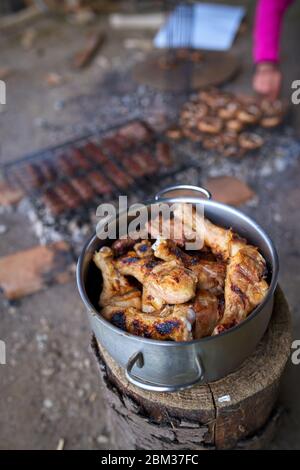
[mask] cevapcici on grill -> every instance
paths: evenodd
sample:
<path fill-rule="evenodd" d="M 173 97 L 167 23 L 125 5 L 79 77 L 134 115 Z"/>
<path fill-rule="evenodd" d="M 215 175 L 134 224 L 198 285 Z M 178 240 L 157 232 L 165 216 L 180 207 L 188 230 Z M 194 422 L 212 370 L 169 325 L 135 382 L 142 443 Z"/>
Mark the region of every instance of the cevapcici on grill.
<path fill-rule="evenodd" d="M 91 217 L 92 204 L 98 205 L 102 199 L 114 198 L 121 190 L 128 195 L 131 191 L 144 190 L 144 184 L 148 184 L 152 177 L 157 183 L 157 176 L 167 175 L 172 168 L 175 172 L 180 161 L 175 161 L 170 147 L 168 143 L 160 141 L 161 136 L 155 133 L 145 123 L 138 121 L 134 121 L 101 134 L 96 133 L 92 136 L 84 137 L 73 144 L 69 143 L 46 150 L 36 155 L 31 155 L 12 165 L 7 165 L 7 176 L 13 185 L 20 186 L 29 198 L 37 213 L 38 218 L 42 219 L 51 212 L 54 218 L 45 220 L 45 227 L 49 227 L 49 221 L 55 225 L 55 230 L 65 230 L 67 220 L 80 217 L 81 208 L 86 208 L 87 220 Z M 66 211 L 66 220 L 59 217 Z"/>
<path fill-rule="evenodd" d="M 269 287 L 265 279 L 266 273 L 266 262 L 257 249 L 232 231 L 215 225 L 207 219 L 197 220 L 198 214 L 194 212 L 191 221 L 185 221 L 186 228 L 191 231 L 204 224 L 204 248 L 190 255 L 178 246 L 176 240 L 157 238 L 152 246 L 149 240 L 135 241 L 131 239 L 115 241 L 112 248 L 104 247 L 94 255 L 94 261 L 101 271 L 104 284 L 100 299 L 101 314 L 114 324 L 134 334 L 151 338 L 172 340 L 197 339 L 222 332 L 243 321 L 256 306 L 263 301 Z M 159 335 L 155 326 L 167 318 L 171 321 L 174 315 L 189 321 L 191 325 L 190 335 L 178 320 L 180 327 L 164 337 Z M 131 285 L 129 279 L 136 278 L 142 288 Z M 174 224 L 179 215 L 175 208 Z M 208 258 L 209 249 L 213 259 Z"/>
<path fill-rule="evenodd" d="M 231 93 L 225 93 L 215 88 L 200 91 L 197 95 L 192 95 L 188 102 L 183 105 L 179 119 L 179 131 L 172 131 L 172 128 L 166 131 L 166 135 L 171 138 L 178 138 L 183 136 L 194 142 L 203 142 L 203 147 L 207 150 L 213 150 L 226 157 L 239 157 L 243 155 L 248 151 L 256 150 L 262 146 L 264 142 L 260 136 L 251 132 L 251 134 L 256 136 L 254 145 L 254 138 L 249 144 L 242 138 L 236 138 L 235 142 L 225 142 L 224 135 L 229 132 L 233 132 L 238 134 L 244 131 L 248 132 L 249 128 L 254 126 L 273 127 L 281 123 L 284 115 L 284 106 L 280 100 L 273 102 L 266 100 L 259 100 L 252 97 L 248 97 L 236 96 Z M 218 139 L 210 139 L 209 135 L 215 135 Z"/>

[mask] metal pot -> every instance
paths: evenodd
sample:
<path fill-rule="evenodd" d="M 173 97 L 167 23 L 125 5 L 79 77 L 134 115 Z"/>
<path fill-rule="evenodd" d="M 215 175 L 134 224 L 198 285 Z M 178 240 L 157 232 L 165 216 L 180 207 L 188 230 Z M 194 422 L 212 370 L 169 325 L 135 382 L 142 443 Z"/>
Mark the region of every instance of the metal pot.
<path fill-rule="evenodd" d="M 84 248 L 78 262 L 77 271 L 77 281 L 79 292 L 88 312 L 92 329 L 97 339 L 119 365 L 124 368 L 128 380 L 137 386 L 151 391 L 176 391 L 190 387 L 198 383 L 206 383 L 220 379 L 235 370 L 253 351 L 267 328 L 272 312 L 274 293 L 277 283 L 279 265 L 276 250 L 271 240 L 259 225 L 247 216 L 230 206 L 213 201 L 209 192 L 203 188 L 186 185 L 168 187 L 156 195 L 155 199 L 146 203 L 147 206 L 163 201 L 168 203 L 185 202 L 204 205 L 205 216 L 215 223 L 225 227 L 230 227 L 240 235 L 259 248 L 267 263 L 269 275 L 269 291 L 263 302 L 240 324 L 218 335 L 187 342 L 167 342 L 138 337 L 123 331 L 108 322 L 98 313 L 99 285 L 99 272 L 92 261 L 93 253 L 108 242 L 99 239 L 96 235 L 91 238 Z M 118 214 L 118 222 L 127 214 Z M 200 198 L 199 192 L 206 195 L 207 199 Z"/>

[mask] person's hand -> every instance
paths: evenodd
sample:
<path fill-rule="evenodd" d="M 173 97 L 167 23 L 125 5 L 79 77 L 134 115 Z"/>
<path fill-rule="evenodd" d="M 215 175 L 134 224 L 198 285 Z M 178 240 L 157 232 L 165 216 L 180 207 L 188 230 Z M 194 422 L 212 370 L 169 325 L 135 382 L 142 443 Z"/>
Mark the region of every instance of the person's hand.
<path fill-rule="evenodd" d="M 277 65 L 277 64 L 269 62 L 262 62 L 257 64 L 253 79 L 253 87 L 256 92 L 271 100 L 275 100 L 279 95 L 281 88 L 282 79 L 282 75 Z"/>

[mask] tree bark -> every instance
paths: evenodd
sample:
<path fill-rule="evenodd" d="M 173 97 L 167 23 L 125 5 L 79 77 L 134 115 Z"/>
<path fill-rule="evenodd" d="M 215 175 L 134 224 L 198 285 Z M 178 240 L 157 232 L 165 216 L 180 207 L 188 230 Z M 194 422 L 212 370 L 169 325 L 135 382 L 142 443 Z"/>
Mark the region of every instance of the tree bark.
<path fill-rule="evenodd" d="M 220 380 L 209 384 L 196 386 L 191 389 L 174 393 L 162 393 L 145 391 L 131 384 L 126 380 L 124 372 L 93 337 L 92 344 L 100 369 L 108 415 L 107 419 L 115 449 L 177 450 L 228 449 L 256 449 L 265 448 L 273 438 L 282 410 L 277 403 L 280 381 L 285 366 L 290 354 L 291 334 L 290 312 L 282 290 L 278 288 L 275 295 L 274 309 L 268 329 L 256 350 L 242 365 L 239 369 Z"/>

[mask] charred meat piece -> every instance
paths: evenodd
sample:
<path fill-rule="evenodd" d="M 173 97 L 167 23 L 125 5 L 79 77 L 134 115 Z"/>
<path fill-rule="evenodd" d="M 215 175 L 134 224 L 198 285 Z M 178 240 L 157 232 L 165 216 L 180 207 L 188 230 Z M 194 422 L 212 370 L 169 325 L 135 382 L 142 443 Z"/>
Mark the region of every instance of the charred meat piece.
<path fill-rule="evenodd" d="M 95 253 L 93 259 L 96 265 L 101 271 L 102 275 L 103 285 L 99 301 L 99 305 L 103 307 L 110 305 L 116 306 L 119 308 L 128 308 L 129 306 L 133 307 L 140 308 L 141 304 L 141 294 L 139 290 L 132 286 L 128 280 L 118 271 L 114 258 L 114 254 L 112 249 L 108 247 L 102 247 L 99 251 Z"/>
<path fill-rule="evenodd" d="M 249 105 L 244 105 L 237 113 L 237 117 L 240 122 L 247 124 L 252 124 L 250 125 L 256 124 L 259 120 L 262 114 L 260 108 L 255 104 L 247 104 Z"/>
<path fill-rule="evenodd" d="M 264 278 L 266 271 L 266 264 L 264 259 L 255 247 L 248 244 L 241 248 L 229 260 L 225 284 L 225 309 L 224 314 L 219 326 L 226 329 L 244 320 L 253 309 L 262 302 L 266 295 L 269 287 Z M 218 326 L 215 333 L 219 332 Z"/>
<path fill-rule="evenodd" d="M 199 231 L 203 234 L 205 246 L 209 247 L 212 251 L 214 255 L 226 261 L 233 256 L 242 248 L 247 244 L 246 240 L 241 237 L 230 229 L 227 229 L 214 224 L 208 219 L 200 215 L 193 209 L 191 217 L 187 217 L 184 221 L 185 226 L 185 230 L 191 230 L 191 232 Z M 185 208 L 186 204 L 182 204 L 180 207 L 176 207 L 174 211 L 175 219 L 177 221 L 177 216 L 182 217 L 182 212 L 189 215 L 190 211 L 189 207 Z"/>
<path fill-rule="evenodd" d="M 75 165 L 79 168 L 82 169 L 87 170 L 91 169 L 91 165 L 90 163 L 84 154 L 81 149 L 77 148 L 73 148 L 70 153 L 70 157 Z"/>
<path fill-rule="evenodd" d="M 101 165 L 109 160 L 108 159 L 106 156 L 97 145 L 93 142 L 88 142 L 83 148 L 83 149 L 92 159 L 96 164 L 100 164 Z"/>
<path fill-rule="evenodd" d="M 201 259 L 193 262 L 188 267 L 197 275 L 198 281 L 198 287 L 209 292 L 218 294 L 223 293 L 226 274 L 226 263 L 219 261 L 214 261 Z"/>
<path fill-rule="evenodd" d="M 52 190 L 47 190 L 42 197 L 42 200 L 47 209 L 52 213 L 52 215 L 56 216 L 60 214 L 66 210 L 66 207 L 64 203 L 60 197 Z"/>
<path fill-rule="evenodd" d="M 133 143 L 132 139 L 129 138 L 125 136 L 120 134 L 121 133 L 117 133 L 116 135 L 115 133 L 115 139 L 118 144 L 119 144 L 122 149 L 126 150 L 131 147 Z"/>
<path fill-rule="evenodd" d="M 122 156 L 122 163 L 127 169 L 130 174 L 131 175 L 135 178 L 141 177 L 145 175 L 145 171 L 144 166 L 140 164 L 140 162 L 135 159 L 131 155 L 129 156 Z"/>
<path fill-rule="evenodd" d="M 195 320 L 193 334 L 193 339 L 199 339 L 208 336 L 212 335 L 215 328 L 222 317 L 224 308 L 224 304 L 223 297 L 219 297 L 213 293 L 205 290 L 200 290 L 197 294 L 191 308 L 195 315 Z"/>
<path fill-rule="evenodd" d="M 76 166 L 69 157 L 69 156 L 65 154 L 62 154 L 57 157 L 57 162 L 58 170 L 59 168 L 61 174 L 64 174 L 68 176 L 73 176 L 76 172 L 77 169 Z"/>
<path fill-rule="evenodd" d="M 162 165 L 166 167 L 168 167 L 172 166 L 172 158 L 170 148 L 168 144 L 164 142 L 158 142 L 156 145 L 156 158 L 158 162 Z"/>
<path fill-rule="evenodd" d="M 70 179 L 70 183 L 75 190 L 76 191 L 77 191 L 80 197 L 83 201 L 88 201 L 92 199 L 95 195 L 95 193 L 92 187 L 90 182 L 87 177 L 75 177 Z"/>
<path fill-rule="evenodd" d="M 199 225 L 204 225 L 204 234 L 205 244 L 210 247 L 215 255 L 219 255 L 228 263 L 226 272 L 224 298 L 225 296 L 225 306 L 224 315 L 220 324 L 223 329 L 238 323 L 245 319 L 254 308 L 261 303 L 268 291 L 268 285 L 264 278 L 267 272 L 265 260 L 256 247 L 249 244 L 230 229 L 223 228 L 216 225 L 205 218 L 198 221 Z M 196 221 L 197 213 L 189 222 L 193 225 Z M 216 333 L 220 331 L 217 327 Z"/>
<path fill-rule="evenodd" d="M 264 141 L 264 139 L 259 135 L 252 132 L 244 132 L 240 134 L 239 139 L 239 143 L 242 148 L 246 150 L 254 150 L 259 148 L 263 145 Z"/>
<path fill-rule="evenodd" d="M 231 230 L 227 230 L 212 223 L 207 219 L 199 216 L 195 210 L 190 211 L 190 206 L 183 204 L 174 210 L 175 218 L 179 224 L 183 219 L 183 214 L 187 214 L 189 216 L 184 219 L 184 225 L 185 233 L 190 230 L 191 234 L 201 230 L 201 234 L 204 239 L 205 245 L 209 247 L 215 255 L 220 257 L 224 260 L 228 259 L 230 255 L 230 250 L 231 242 L 233 238 L 233 234 Z M 238 242 L 237 237 L 236 240 Z"/>
<path fill-rule="evenodd" d="M 152 159 L 151 155 L 144 152 L 135 152 L 128 156 L 122 156 L 122 163 L 128 170 L 133 177 L 141 177 L 146 175 L 151 174 L 157 171 L 158 167 L 157 163 Z"/>
<path fill-rule="evenodd" d="M 121 145 L 114 136 L 110 136 L 112 137 L 107 137 L 100 141 L 101 148 L 102 148 L 104 152 L 110 155 L 117 157 L 122 155 L 123 150 L 122 143 Z"/>
<path fill-rule="evenodd" d="M 18 173 L 18 178 L 21 183 L 25 188 L 28 191 L 41 187 L 44 182 L 44 179 L 38 165 L 33 163 L 31 163 L 22 167 Z"/>
<path fill-rule="evenodd" d="M 55 180 L 57 177 L 57 172 L 54 166 L 53 162 L 48 159 L 49 160 L 43 160 L 39 163 L 39 167 L 40 173 L 41 173 L 43 178 L 46 182 Z"/>
<path fill-rule="evenodd" d="M 30 191 L 35 188 L 32 186 L 31 181 L 27 175 L 27 174 L 23 167 L 19 167 L 11 169 L 10 172 L 10 176 L 12 180 L 22 187 L 27 191 Z"/>
<path fill-rule="evenodd" d="M 69 183 L 61 183 L 61 184 L 55 187 L 55 192 L 69 209 L 74 209 L 80 206 L 81 202 L 80 198 L 78 194 L 72 187 Z"/>
<path fill-rule="evenodd" d="M 160 309 L 166 304 L 180 304 L 189 301 L 195 294 L 197 279 L 193 272 L 185 268 L 181 262 L 177 260 L 162 262 L 154 259 L 153 257 L 139 258 L 135 252 L 130 252 L 125 256 L 116 260 L 116 266 L 121 274 L 132 276 L 136 278 L 143 286 L 143 311 L 150 312 Z"/>
<path fill-rule="evenodd" d="M 166 226 L 166 223 L 160 213 L 154 220 L 150 220 L 146 223 L 146 227 L 151 238 L 156 240 L 162 238 L 162 239 L 167 238 L 171 238 L 179 246 L 183 247 L 185 243 L 185 239 L 184 235 L 183 230 L 178 230 L 178 226 L 174 222 L 174 218 L 168 221 L 169 226 Z M 167 229 L 168 235 L 166 238 L 165 229 Z"/>
<path fill-rule="evenodd" d="M 151 242 L 148 240 L 143 240 L 140 242 L 135 243 L 134 248 L 134 250 L 138 256 L 138 257 L 142 258 L 151 257 L 153 256 L 153 251 Z"/>
<path fill-rule="evenodd" d="M 106 172 L 111 178 L 118 187 L 122 189 L 126 188 L 133 183 L 133 181 L 132 177 L 128 175 L 120 169 L 113 162 L 109 161 L 104 165 L 104 168 Z"/>
<path fill-rule="evenodd" d="M 198 281 L 198 289 L 205 290 L 215 294 L 219 294 L 223 293 L 226 273 L 226 264 L 221 261 L 214 261 L 202 259 L 198 256 L 193 256 L 186 253 L 178 247 L 174 241 L 170 240 L 162 240 L 158 239 L 154 245 L 154 255 L 157 257 L 166 261 L 177 259 L 181 260 L 185 267 L 190 269 L 196 274 Z"/>
<path fill-rule="evenodd" d="M 98 171 L 95 171 L 88 173 L 87 178 L 90 183 L 92 187 L 97 193 L 101 195 L 111 193 L 113 190 L 112 186 L 106 178 Z"/>
<path fill-rule="evenodd" d="M 137 241 L 129 237 L 124 239 L 119 239 L 113 242 L 112 244 L 112 248 L 116 256 L 120 256 L 133 249 Z"/>
<path fill-rule="evenodd" d="M 181 310 L 177 309 L 175 313 L 173 306 L 166 306 L 162 311 L 158 311 L 150 314 L 147 314 L 135 308 L 130 308 L 124 309 L 112 306 L 102 309 L 101 314 L 109 321 L 117 327 L 135 335 L 158 340 L 183 341 L 187 341 L 192 339 L 192 325 L 186 309 Z"/>
<path fill-rule="evenodd" d="M 139 164 L 143 169 L 143 171 L 145 175 L 152 174 L 158 170 L 159 166 L 156 161 L 149 153 L 145 152 L 134 152 L 132 156 L 132 160 L 133 160 Z"/>
<path fill-rule="evenodd" d="M 145 124 L 141 122 L 137 121 L 136 121 L 123 126 L 119 131 L 119 135 L 125 137 L 134 143 L 141 143 L 149 141 L 152 138 L 153 134 L 152 130 Z"/>
<path fill-rule="evenodd" d="M 129 251 L 123 256 L 116 259 L 116 267 L 120 273 L 127 276 L 131 276 L 137 279 L 142 284 L 148 279 L 153 268 L 157 266 L 163 262 L 153 257 L 149 260 L 140 258 L 135 251 Z"/>

